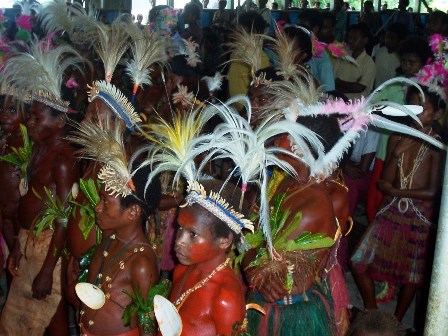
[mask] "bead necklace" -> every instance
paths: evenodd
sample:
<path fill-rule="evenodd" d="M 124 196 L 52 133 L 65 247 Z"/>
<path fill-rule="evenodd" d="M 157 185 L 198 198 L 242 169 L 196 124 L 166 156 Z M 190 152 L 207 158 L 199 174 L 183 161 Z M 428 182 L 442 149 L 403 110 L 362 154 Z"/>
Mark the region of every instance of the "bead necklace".
<path fill-rule="evenodd" d="M 178 298 L 174 303 L 178 311 L 179 311 L 182 306 L 189 296 L 191 294 L 198 289 L 202 287 L 217 273 L 222 270 L 229 265 L 230 261 L 230 258 L 227 258 L 223 263 L 219 265 L 206 277 L 198 282 L 192 287 L 179 296 L 178 297 Z M 182 289 L 183 284 L 190 272 L 192 268 L 190 267 L 187 271 L 182 282 L 180 289 Z"/>

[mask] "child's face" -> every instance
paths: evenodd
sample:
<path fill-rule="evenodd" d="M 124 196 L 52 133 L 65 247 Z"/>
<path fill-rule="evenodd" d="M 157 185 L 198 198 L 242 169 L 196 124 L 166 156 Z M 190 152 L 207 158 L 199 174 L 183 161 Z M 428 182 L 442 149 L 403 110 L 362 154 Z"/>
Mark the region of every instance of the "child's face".
<path fill-rule="evenodd" d="M 214 258 L 221 254 L 225 253 L 225 249 L 220 246 L 219 241 L 213 237 L 210 220 L 211 216 L 204 216 L 203 212 L 198 210 L 199 205 L 188 206 L 190 207 L 181 208 L 177 218 L 177 222 L 179 226 L 177 231 L 175 245 L 175 250 L 177 258 L 182 265 L 191 265 L 205 262 Z"/>
<path fill-rule="evenodd" d="M 391 53 L 398 49 L 397 48 L 399 44 L 400 41 L 399 36 L 397 33 L 391 32 L 387 32 L 385 38 L 385 45 L 388 50 Z"/>
<path fill-rule="evenodd" d="M 420 94 L 415 93 L 410 97 L 409 104 L 415 105 L 419 105 L 423 106 L 423 111 L 422 113 L 418 115 L 418 117 L 424 127 L 428 127 L 431 126 L 436 116 L 436 112 L 433 107 L 428 96 L 425 95 L 425 101 L 422 105 L 421 97 Z"/>
<path fill-rule="evenodd" d="M 249 91 L 249 96 L 252 106 L 251 125 L 256 125 L 261 116 L 261 108 L 265 107 L 270 105 L 272 101 L 272 96 L 264 91 L 262 84 L 257 86 L 252 86 Z"/>
<path fill-rule="evenodd" d="M 66 121 L 65 116 L 61 111 L 60 115 L 54 116 L 51 113 L 51 108 L 39 102 L 35 101 L 31 104 L 30 111 L 30 116 L 27 123 L 29 136 L 31 140 L 37 142 L 41 142 L 53 137 L 61 131 L 65 125 Z"/>
<path fill-rule="evenodd" d="M 125 220 L 126 220 L 125 213 L 121 207 L 120 201 L 119 197 L 112 196 L 104 190 L 104 185 L 100 192 L 100 201 L 95 207 L 96 220 L 96 224 L 103 230 L 113 230 L 122 227 Z"/>
<path fill-rule="evenodd" d="M 415 76 L 419 70 L 420 70 L 423 65 L 420 59 L 417 54 L 413 53 L 409 53 L 407 54 L 403 54 L 400 59 L 402 71 L 404 76 L 409 78 Z"/>
<path fill-rule="evenodd" d="M 357 30 L 352 30 L 348 32 L 347 41 L 347 42 L 349 46 L 352 51 L 363 51 L 367 43 L 368 39 L 362 35 L 361 31 Z"/>
<path fill-rule="evenodd" d="M 90 102 L 87 108 L 86 112 L 85 119 L 92 121 L 96 123 L 99 122 L 104 123 L 108 120 L 112 128 L 118 125 L 123 132 L 126 128 L 125 122 L 115 114 L 112 110 L 103 100 L 104 99 L 96 98 Z"/>
<path fill-rule="evenodd" d="M 18 110 L 17 104 L 15 100 L 10 97 L 5 97 L 4 102 L 0 107 L 0 126 L 5 133 L 12 133 L 19 129 L 19 125 L 24 123 L 22 115 Z"/>

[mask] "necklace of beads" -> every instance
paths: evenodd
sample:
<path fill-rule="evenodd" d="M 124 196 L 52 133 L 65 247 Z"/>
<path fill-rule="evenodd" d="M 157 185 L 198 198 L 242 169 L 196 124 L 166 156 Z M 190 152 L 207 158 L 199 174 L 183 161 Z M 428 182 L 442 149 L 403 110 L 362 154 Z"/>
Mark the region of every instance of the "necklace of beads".
<path fill-rule="evenodd" d="M 190 288 L 179 296 L 178 298 L 174 303 L 178 311 L 179 311 L 182 306 L 189 296 L 191 294 L 195 291 L 204 286 L 214 275 L 228 266 L 230 262 L 230 258 L 227 258 L 223 263 L 219 265 L 206 277 L 198 282 L 192 287 Z M 191 268 L 189 268 L 186 273 L 184 277 L 185 280 L 191 270 Z"/>

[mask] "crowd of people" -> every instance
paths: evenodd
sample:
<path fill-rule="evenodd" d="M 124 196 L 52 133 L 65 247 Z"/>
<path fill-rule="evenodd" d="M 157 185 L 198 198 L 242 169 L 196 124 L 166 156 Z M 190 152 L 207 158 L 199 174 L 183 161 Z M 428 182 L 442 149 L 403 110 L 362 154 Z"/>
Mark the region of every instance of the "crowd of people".
<path fill-rule="evenodd" d="M 220 1 L 211 27 L 201 28 L 202 5 L 198 0 L 188 3 L 182 11 L 154 5 L 145 24 L 141 15 L 135 23 L 130 15 L 118 15 L 113 22 L 103 22 L 81 5 L 55 0 L 43 6 L 33 1 L 23 0 L 13 23 L 0 11 L 0 147 L 0 212 L 2 277 L 7 279 L 0 319 L 0 335 L 158 335 L 164 323 L 183 335 L 406 335 L 401 322 L 418 290 L 429 286 L 432 244 L 437 222 L 447 129 L 445 113 L 448 100 L 448 14 L 436 10 L 430 14 L 424 35 L 417 35 L 400 13 L 381 29 L 366 11 L 357 24 L 347 26 L 342 0 L 336 1 L 332 13 L 304 8 L 296 22 L 275 19 L 263 0 L 255 8 L 244 3 L 235 16 L 226 11 L 226 1 Z M 352 252 L 348 247 L 348 236 L 356 224 L 352 219 L 362 203 L 370 224 Z M 168 298 L 182 322 L 182 329 L 175 329 L 174 319 L 160 320 L 153 300 L 156 294 Z M 378 309 L 378 283 L 387 283 L 389 298 L 395 296 L 398 304 L 393 315 Z M 365 306 L 351 309 L 344 273 L 352 272 Z"/>

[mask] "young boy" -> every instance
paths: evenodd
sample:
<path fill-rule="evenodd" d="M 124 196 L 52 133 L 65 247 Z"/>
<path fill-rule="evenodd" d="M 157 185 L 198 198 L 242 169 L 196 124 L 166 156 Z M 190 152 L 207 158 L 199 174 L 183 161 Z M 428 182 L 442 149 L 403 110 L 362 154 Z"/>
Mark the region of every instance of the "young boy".
<path fill-rule="evenodd" d="M 54 223 L 54 232 L 48 228 L 41 233 L 39 237 L 34 236 L 33 223 L 45 207 L 43 201 L 37 198 L 36 194 L 45 197 L 44 187 L 47 188 L 63 202 L 66 198 L 78 176 L 78 169 L 71 146 L 64 140 L 67 121 L 67 115 L 39 101 L 34 100 L 30 108 L 30 117 L 27 124 L 30 138 L 34 143 L 31 160 L 29 164 L 26 180 L 28 191 L 19 201 L 19 215 L 20 231 L 11 252 L 8 264 L 8 269 L 14 277 L 5 307 L 2 313 L 0 324 L 1 331 L 7 335 L 30 334 L 31 329 L 34 335 L 41 335 L 55 313 L 61 298 L 61 262 L 60 257 L 66 241 L 66 223 L 57 219 Z"/>
<path fill-rule="evenodd" d="M 80 325 L 82 333 L 86 335 L 143 335 L 143 331 L 139 329 L 136 316 L 134 316 L 129 326 L 125 326 L 122 318 L 124 309 L 130 302 L 130 298 L 125 292 L 133 295 L 140 293 L 145 299 L 149 289 L 158 282 L 159 274 L 156 255 L 143 230 L 143 223 L 159 202 L 160 196 L 160 185 L 158 179 L 154 179 L 144 192 L 148 170 L 143 169 L 133 176 L 132 181 L 135 191 L 126 196 L 111 193 L 110 189 L 106 193 L 104 185 L 100 193 L 100 202 L 95 208 L 97 225 L 110 236 L 104 238 L 93 256 L 89 267 L 88 282 L 98 286 L 104 292 L 106 300 L 104 305 L 96 311 L 83 305 L 80 314 Z"/>
<path fill-rule="evenodd" d="M 325 248 L 303 256 L 303 265 L 295 265 L 294 270 L 294 285 L 289 293 L 285 288 L 285 284 L 278 281 L 272 275 L 258 290 L 251 293 L 249 301 L 260 304 L 266 311 L 265 317 L 255 311 L 248 311 L 248 331 L 254 335 L 293 335 L 306 331 L 308 335 L 332 335 L 335 327 L 331 314 L 327 310 L 330 301 L 316 279 L 319 278 L 328 260 L 330 249 Z M 325 185 L 317 183 L 316 179 L 310 179 L 309 169 L 304 163 L 289 156 L 283 154 L 278 157 L 289 163 L 298 174 L 298 178 L 293 178 L 283 173 L 278 180 L 279 184 L 273 191 L 275 195 L 287 194 L 282 209 L 284 211 L 289 210 L 290 214 L 284 225 L 289 226 L 297 212 L 301 212 L 300 226 L 287 237 L 287 239 L 295 239 L 303 232 L 321 233 L 329 237 L 334 238 L 337 227 L 332 200 Z M 255 250 L 251 250 L 245 257 L 243 268 L 250 287 L 254 288 L 255 284 L 260 281 L 256 269 L 247 267 L 255 256 Z M 292 151 L 292 143 L 286 134 L 275 139 L 275 145 L 287 151 Z"/>
<path fill-rule="evenodd" d="M 241 323 L 245 316 L 245 309 L 244 294 L 242 284 L 230 267 L 230 261 L 227 257 L 227 253 L 235 242 L 239 240 L 241 232 L 241 226 L 235 221 L 236 217 L 230 216 L 228 211 L 223 211 L 219 201 L 203 198 L 198 194 L 199 190 L 191 190 L 186 199 L 185 207 L 181 207 L 177 218 L 178 228 L 175 246 L 175 252 L 180 264 L 174 269 L 173 288 L 170 298 L 178 310 L 183 322 L 183 335 L 231 335 L 233 326 L 237 323 Z M 240 196 L 237 188 L 228 182 L 222 190 L 222 181 L 203 181 L 204 190 L 217 192 L 236 210 Z"/>
<path fill-rule="evenodd" d="M 375 64 L 370 56 L 366 53 L 365 48 L 369 40 L 370 35 L 368 26 L 362 23 L 360 24 L 350 26 L 347 32 L 347 42 L 351 50 L 351 56 L 355 59 L 357 64 L 350 63 L 344 60 L 338 59 L 334 67 L 335 75 L 335 80 L 336 90 L 342 92 L 350 99 L 358 99 L 362 97 L 367 97 L 370 93 L 373 87 L 375 75 Z"/>
<path fill-rule="evenodd" d="M 387 281 L 401 286 L 395 313 L 396 319 L 401 320 L 406 312 L 418 287 L 424 284 L 424 279 L 429 240 L 431 234 L 434 208 L 440 190 L 441 180 L 442 153 L 424 142 L 408 136 L 401 136 L 393 134 L 389 139 L 386 158 L 381 179 L 378 183 L 379 190 L 385 195 L 380 209 L 352 257 L 353 271 L 364 302 L 365 310 L 377 309 L 375 298 L 374 281 Z M 408 90 L 406 103 L 423 105 L 424 111 L 418 116 L 423 126 L 421 131 L 433 136 L 437 136 L 432 128 L 432 124 L 441 117 L 446 105 L 436 94 L 430 92 L 425 88 L 425 102 L 423 103 L 417 90 L 412 87 Z"/>
<path fill-rule="evenodd" d="M 0 184 L 2 187 L 2 193 L 0 193 L 0 217 L 3 217 L 2 235 L 10 251 L 13 247 L 14 243 L 14 238 L 18 233 L 19 229 L 18 218 L 18 207 L 20 195 L 19 191 L 20 171 L 19 167 L 13 165 L 0 159 Z M 27 112 L 27 108 L 24 103 L 20 102 L 12 95 L 4 95 L 0 100 L 0 126 L 3 132 L 2 137 L 2 144 L 0 156 L 6 155 L 12 152 L 11 148 L 23 147 L 23 140 L 20 128 L 20 124 L 26 125 Z"/>

